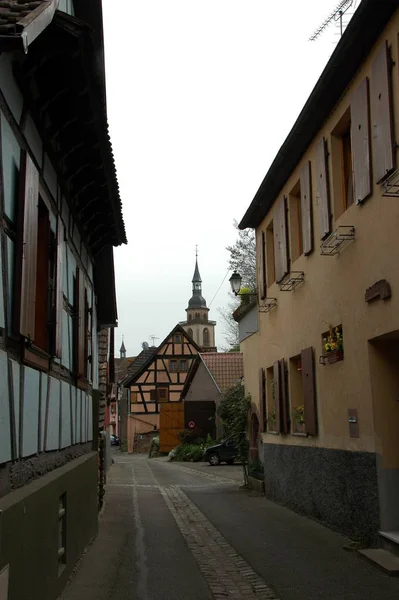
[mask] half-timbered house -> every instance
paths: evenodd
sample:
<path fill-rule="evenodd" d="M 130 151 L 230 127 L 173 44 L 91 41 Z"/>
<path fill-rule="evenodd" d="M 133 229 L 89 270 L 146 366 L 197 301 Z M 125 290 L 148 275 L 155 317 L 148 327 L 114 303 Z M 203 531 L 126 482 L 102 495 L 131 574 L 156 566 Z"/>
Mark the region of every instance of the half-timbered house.
<path fill-rule="evenodd" d="M 110 377 L 107 371 L 110 351 L 106 341 L 100 359 L 104 375 L 99 374 L 98 334 L 117 325 L 114 279 L 113 246 L 126 242 L 119 195 L 107 125 L 101 0 L 49 0 L 26 2 L 1 2 L 0 45 L 0 544 L 0 596 L 9 600 L 52 600 L 59 596 L 78 558 L 97 531 L 98 485 L 98 432 L 105 415 L 99 416 Z"/>
<path fill-rule="evenodd" d="M 129 451 L 133 451 L 134 436 L 139 434 L 158 430 L 160 423 L 160 410 L 162 405 L 166 403 L 176 403 L 181 401 L 181 394 L 192 362 L 200 351 L 199 347 L 180 325 L 177 325 L 157 348 L 148 348 L 139 355 L 133 364 L 133 368 L 124 382 L 124 386 L 128 387 L 130 408 L 129 423 Z"/>

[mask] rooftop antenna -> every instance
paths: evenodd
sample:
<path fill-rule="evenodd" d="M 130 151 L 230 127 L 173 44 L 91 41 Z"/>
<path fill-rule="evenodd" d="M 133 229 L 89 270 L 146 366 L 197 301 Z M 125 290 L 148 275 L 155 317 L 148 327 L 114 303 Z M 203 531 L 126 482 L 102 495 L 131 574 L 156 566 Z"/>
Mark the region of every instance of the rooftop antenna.
<path fill-rule="evenodd" d="M 154 343 L 156 339 L 158 339 L 160 338 L 154 335 L 150 335 L 149 338 L 150 339 L 152 340 L 152 346 L 156 345 L 154 344 L 156 343 Z"/>
<path fill-rule="evenodd" d="M 354 0 L 341 0 L 332 12 L 315 31 L 309 39 L 309 41 L 315 41 L 333 21 L 339 21 L 340 31 L 341 37 L 343 33 L 343 16 L 348 10 L 352 5 Z"/>

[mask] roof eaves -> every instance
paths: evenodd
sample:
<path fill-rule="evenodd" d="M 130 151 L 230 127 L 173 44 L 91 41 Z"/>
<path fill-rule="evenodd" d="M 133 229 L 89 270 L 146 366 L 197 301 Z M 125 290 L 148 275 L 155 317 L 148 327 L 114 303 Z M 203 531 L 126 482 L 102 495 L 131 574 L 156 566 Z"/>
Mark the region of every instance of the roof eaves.
<path fill-rule="evenodd" d="M 378 37 L 398 7 L 398 0 L 363 0 L 352 18 L 294 125 L 280 149 L 247 210 L 239 224 L 239 229 L 255 228 L 267 214 L 286 181 L 298 164 L 308 147 L 339 100 L 360 66 L 367 56 Z"/>

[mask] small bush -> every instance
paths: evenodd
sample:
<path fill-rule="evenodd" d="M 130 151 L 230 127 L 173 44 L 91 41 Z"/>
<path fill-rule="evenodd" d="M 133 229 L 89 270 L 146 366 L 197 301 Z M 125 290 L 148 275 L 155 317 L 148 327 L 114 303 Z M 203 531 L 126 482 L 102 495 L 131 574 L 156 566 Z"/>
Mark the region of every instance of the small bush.
<path fill-rule="evenodd" d="M 199 462 L 204 460 L 204 454 L 206 449 L 211 446 L 217 443 L 208 435 L 206 439 L 197 439 L 195 443 L 184 443 L 176 447 L 169 455 L 171 460 L 179 461 L 192 462 Z"/>

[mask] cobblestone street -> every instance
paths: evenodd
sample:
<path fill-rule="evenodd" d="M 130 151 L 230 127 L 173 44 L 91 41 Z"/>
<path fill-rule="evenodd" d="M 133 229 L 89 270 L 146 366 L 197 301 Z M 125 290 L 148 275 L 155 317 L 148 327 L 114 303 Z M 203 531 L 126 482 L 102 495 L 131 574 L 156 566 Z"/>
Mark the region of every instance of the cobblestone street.
<path fill-rule="evenodd" d="M 315 523 L 239 488 L 242 477 L 241 466 L 222 466 L 213 468 L 203 465 L 172 464 L 160 459 L 149 460 L 143 456 L 133 457 L 116 453 L 108 478 L 105 509 L 100 519 L 99 535 L 82 560 L 61 600 L 209 600 L 270 600 L 393 600 L 399 597 L 399 582 L 376 570 L 355 553 L 346 551 L 344 547 L 348 540 Z"/>

